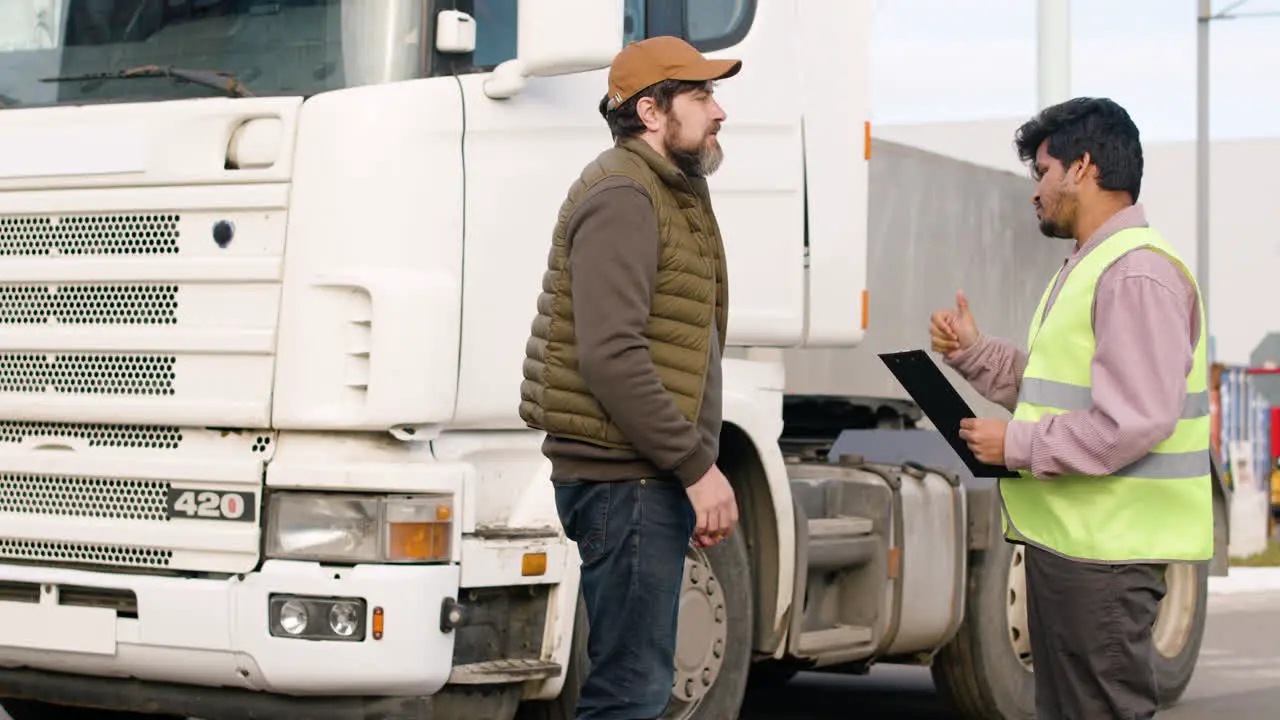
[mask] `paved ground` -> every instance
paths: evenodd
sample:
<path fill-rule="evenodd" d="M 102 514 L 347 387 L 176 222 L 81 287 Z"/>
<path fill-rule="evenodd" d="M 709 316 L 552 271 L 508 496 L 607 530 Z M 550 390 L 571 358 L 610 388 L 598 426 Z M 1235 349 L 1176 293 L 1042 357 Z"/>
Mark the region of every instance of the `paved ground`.
<path fill-rule="evenodd" d="M 1161 717 L 1171 720 L 1198 720 L 1212 718 L 1253 719 L 1273 718 L 1280 714 L 1280 622 L 1280 591 L 1236 596 L 1217 596 L 1211 599 L 1209 623 L 1196 674 L 1183 701 L 1175 708 Z"/>
<path fill-rule="evenodd" d="M 1280 569 L 1233 571 L 1231 579 L 1213 579 L 1209 621 L 1198 669 L 1185 697 L 1176 708 L 1159 716 L 1161 720 L 1266 720 L 1280 716 Z M 805 672 L 780 689 L 750 695 L 742 720 L 846 720 L 853 717 L 905 720 L 956 720 L 936 697 L 927 669 L 883 667 L 864 677 L 837 676 Z M 0 720 L 11 720 L 2 710 Z"/>
<path fill-rule="evenodd" d="M 1280 715 L 1280 571 L 1237 574 L 1234 568 L 1230 584 L 1215 579 L 1207 631 L 1197 672 L 1180 705 L 1158 716 L 1163 720 L 1266 720 Z M 751 695 L 742 717 L 746 720 L 846 720 L 850 717 L 880 717 L 907 720 L 953 720 L 957 717 L 938 701 L 927 669 L 883 667 L 864 677 L 846 677 L 812 673 L 802 674 L 781 689 Z"/>

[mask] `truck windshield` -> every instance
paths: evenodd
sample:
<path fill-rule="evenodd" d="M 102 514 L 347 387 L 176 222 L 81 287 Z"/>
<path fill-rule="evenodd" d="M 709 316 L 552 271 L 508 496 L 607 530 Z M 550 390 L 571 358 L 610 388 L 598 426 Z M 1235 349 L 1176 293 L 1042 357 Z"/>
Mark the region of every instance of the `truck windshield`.
<path fill-rule="evenodd" d="M 117 77 L 125 71 L 149 66 L 228 74 L 257 96 L 312 94 L 352 86 L 395 81 L 421 76 L 423 3 L 418 0 L 0 0 L 0 108 L 221 96 L 229 94 L 207 84 L 187 81 L 180 73 L 156 72 L 144 77 Z M 82 79 L 50 81 L 69 76 Z"/>

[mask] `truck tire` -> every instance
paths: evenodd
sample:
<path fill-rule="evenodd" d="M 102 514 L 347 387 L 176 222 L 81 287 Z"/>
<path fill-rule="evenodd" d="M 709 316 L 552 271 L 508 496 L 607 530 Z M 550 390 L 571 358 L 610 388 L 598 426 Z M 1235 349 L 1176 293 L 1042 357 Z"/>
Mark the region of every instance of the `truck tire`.
<path fill-rule="evenodd" d="M 1034 678 L 1025 617 L 1025 575 L 1022 564 L 1022 548 L 997 539 L 988 550 L 972 552 L 966 594 L 965 618 L 955 637 L 936 655 L 931 670 L 938 691 L 965 720 L 1033 720 L 1035 716 Z"/>
<path fill-rule="evenodd" d="M 966 720 L 1031 720 L 1034 716 L 1034 679 L 1025 614 L 1025 572 L 1022 564 L 1023 548 L 1000 541 L 991 550 L 973 553 L 965 620 L 955 638 L 937 655 L 932 670 L 936 687 Z M 1153 631 L 1160 707 L 1167 708 L 1175 704 L 1188 687 L 1197 662 L 1207 619 L 1208 563 L 1171 565 L 1166 575 L 1166 595 L 1159 608 Z"/>
<path fill-rule="evenodd" d="M 750 567 L 745 540 L 738 531 L 720 545 L 706 549 L 689 548 L 687 553 L 672 695 L 663 718 L 667 720 L 737 720 L 746 688 L 751 659 L 753 605 Z M 515 720 L 572 720 L 589 665 L 586 649 L 588 624 L 584 605 L 580 598 L 574 628 L 573 644 L 563 689 L 555 700 L 523 703 Z"/>
<path fill-rule="evenodd" d="M 753 604 L 752 579 L 746 542 L 740 528 L 723 542 L 711 548 L 699 549 L 691 545 L 687 553 L 676 656 L 676 670 L 671 697 L 663 720 L 737 720 L 749 680 L 753 638 Z"/>
<path fill-rule="evenodd" d="M 0 704 L 13 720 L 178 720 L 177 716 L 110 711 L 92 708 L 74 707 L 50 704 L 38 701 L 22 699 L 0 699 Z"/>
<path fill-rule="evenodd" d="M 1155 647 L 1155 663 L 1160 707 L 1165 710 L 1177 703 L 1192 679 L 1200 651 L 1207 619 L 1209 564 L 1205 563 L 1171 565 L 1166 573 L 1166 594 L 1160 606 L 1153 629 L 1153 643 Z"/>

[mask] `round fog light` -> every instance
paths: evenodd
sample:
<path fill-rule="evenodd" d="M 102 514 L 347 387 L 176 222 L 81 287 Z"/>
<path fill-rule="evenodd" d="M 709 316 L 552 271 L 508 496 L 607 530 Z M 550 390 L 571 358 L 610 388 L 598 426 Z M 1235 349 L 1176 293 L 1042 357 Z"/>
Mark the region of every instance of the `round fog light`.
<path fill-rule="evenodd" d="M 339 636 L 346 637 L 352 636 L 357 628 L 359 620 L 359 608 L 356 604 L 347 602 L 340 602 L 333 605 L 329 614 L 329 620 L 332 631 Z"/>
<path fill-rule="evenodd" d="M 284 631 L 292 635 L 299 635 L 305 631 L 308 623 L 308 616 L 305 606 L 296 600 L 288 600 L 281 608 L 279 624 Z"/>

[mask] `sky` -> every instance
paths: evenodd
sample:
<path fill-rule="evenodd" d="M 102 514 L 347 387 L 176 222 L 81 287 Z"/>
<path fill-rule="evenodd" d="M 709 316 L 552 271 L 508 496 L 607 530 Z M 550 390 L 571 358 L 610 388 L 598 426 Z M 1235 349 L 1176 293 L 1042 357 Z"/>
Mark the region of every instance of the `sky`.
<path fill-rule="evenodd" d="M 872 120 L 880 124 L 939 122 L 1030 116 L 1036 109 L 1037 49 L 1036 0 L 869 0 L 876 4 L 872 34 Z M 1108 96 L 1127 108 L 1147 141 L 1194 140 L 1196 132 L 1196 0 L 1071 0 L 1071 95 Z M 1280 136 L 1280 17 L 1242 17 L 1210 22 L 1210 136 L 1216 140 Z M 1247 0 L 1236 7 L 1234 13 L 1280 13 L 1280 0 Z M 1213 0 L 1215 13 L 1237 4 L 1237 0 Z"/>

